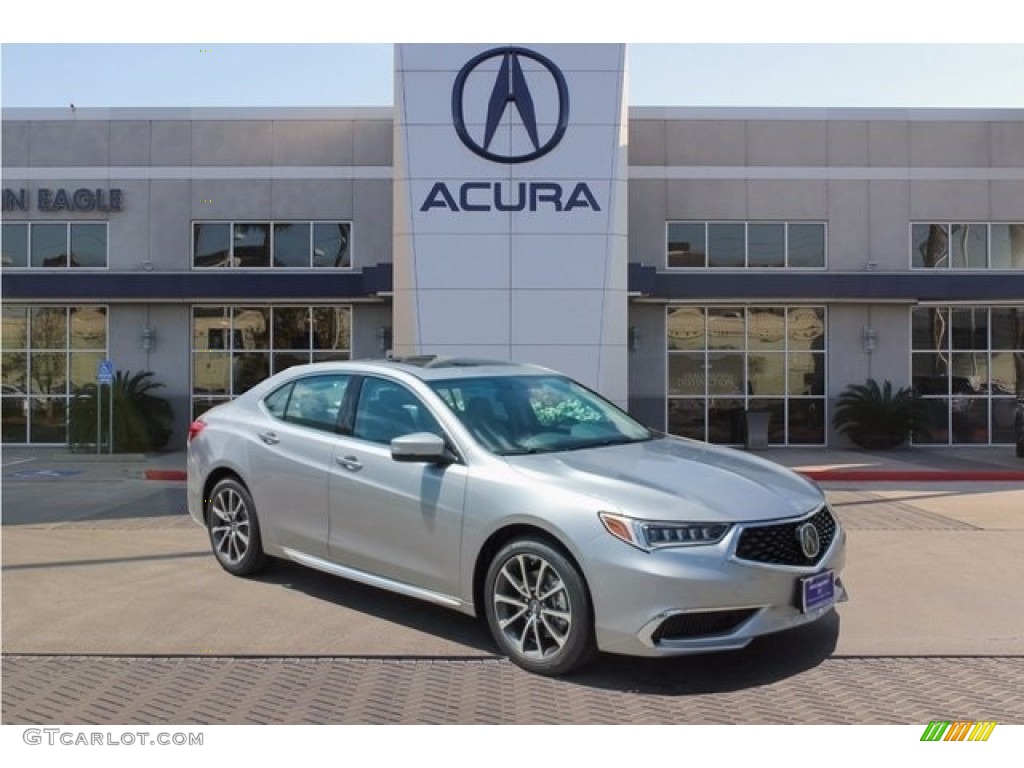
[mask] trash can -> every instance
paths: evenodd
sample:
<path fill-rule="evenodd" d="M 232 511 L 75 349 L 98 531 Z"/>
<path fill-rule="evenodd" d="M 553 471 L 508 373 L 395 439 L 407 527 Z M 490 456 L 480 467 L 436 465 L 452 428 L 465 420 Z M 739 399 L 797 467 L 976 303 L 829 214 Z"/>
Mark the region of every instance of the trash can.
<path fill-rule="evenodd" d="M 748 411 L 746 413 L 746 440 L 745 445 L 748 450 L 765 450 L 768 446 L 768 434 L 770 418 L 770 412 L 766 411 Z"/>

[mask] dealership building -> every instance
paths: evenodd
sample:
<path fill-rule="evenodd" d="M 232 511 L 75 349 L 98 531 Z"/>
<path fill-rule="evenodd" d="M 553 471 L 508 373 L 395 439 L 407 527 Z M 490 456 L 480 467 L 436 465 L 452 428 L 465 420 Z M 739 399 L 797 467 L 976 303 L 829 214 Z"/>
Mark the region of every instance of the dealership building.
<path fill-rule="evenodd" d="M 3 112 L 2 355 L 3 444 L 67 444 L 70 401 L 109 371 L 150 372 L 176 413 L 171 447 L 182 447 L 190 420 L 289 365 L 318 361 L 425 354 L 534 362 L 564 371 L 618 403 L 647 425 L 679 435 L 730 445 L 843 446 L 830 420 L 844 388 L 872 379 L 915 388 L 937 417 L 922 441 L 934 445 L 1011 444 L 1015 396 L 1024 395 L 1024 109 L 868 109 L 629 107 L 627 86 L 628 52 L 624 45 L 396 45 L 393 107 L 10 109 Z"/>

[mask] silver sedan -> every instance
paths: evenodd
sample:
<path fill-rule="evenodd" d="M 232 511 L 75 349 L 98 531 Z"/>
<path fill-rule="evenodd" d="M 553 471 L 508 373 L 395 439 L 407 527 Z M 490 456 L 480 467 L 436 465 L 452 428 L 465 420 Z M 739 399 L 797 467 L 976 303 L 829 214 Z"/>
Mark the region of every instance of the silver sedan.
<path fill-rule="evenodd" d="M 663 656 L 741 648 L 757 636 L 819 620 L 847 597 L 840 578 L 846 537 L 819 488 L 797 474 L 747 453 L 652 432 L 585 387 L 547 368 L 482 361 L 425 357 L 390 361 L 322 363 L 292 367 L 265 380 L 236 399 L 205 412 L 190 428 L 188 447 L 188 500 L 191 517 L 208 529 L 213 553 L 225 570 L 240 577 L 256 573 L 272 558 L 284 559 L 485 618 L 499 650 L 522 668 L 555 676 L 578 668 L 600 651 L 643 656 Z"/>

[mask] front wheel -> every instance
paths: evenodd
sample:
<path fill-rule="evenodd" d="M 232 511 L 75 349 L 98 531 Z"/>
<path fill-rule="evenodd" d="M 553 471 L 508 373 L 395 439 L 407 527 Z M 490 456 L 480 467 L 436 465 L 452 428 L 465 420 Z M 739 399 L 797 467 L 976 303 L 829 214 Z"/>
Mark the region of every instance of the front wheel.
<path fill-rule="evenodd" d="M 254 503 L 246 487 L 235 478 L 225 478 L 216 484 L 211 494 L 207 514 L 208 527 L 212 549 L 220 565 L 228 572 L 238 576 L 246 576 L 258 572 L 266 565 L 267 559 L 262 549 L 260 531 Z"/>
<path fill-rule="evenodd" d="M 508 544 L 495 556 L 488 570 L 485 586 L 486 617 L 492 634 L 500 649 L 517 665 L 531 672 L 547 675 L 561 675 L 579 668 L 591 660 L 595 652 L 592 610 L 585 583 L 577 568 L 561 552 L 544 542 L 532 539 L 519 539 Z"/>

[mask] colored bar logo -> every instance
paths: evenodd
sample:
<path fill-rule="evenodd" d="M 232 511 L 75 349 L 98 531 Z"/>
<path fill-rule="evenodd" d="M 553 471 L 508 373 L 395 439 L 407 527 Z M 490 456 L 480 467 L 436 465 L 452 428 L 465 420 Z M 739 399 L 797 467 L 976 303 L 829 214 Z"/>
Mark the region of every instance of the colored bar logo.
<path fill-rule="evenodd" d="M 921 737 L 920 741 L 987 741 L 997 723 L 993 721 L 930 721 Z"/>

